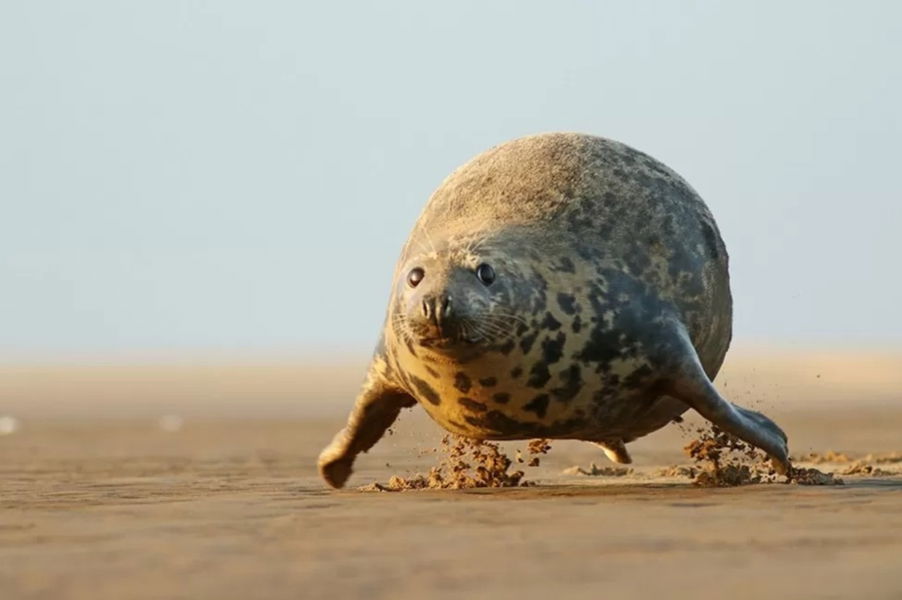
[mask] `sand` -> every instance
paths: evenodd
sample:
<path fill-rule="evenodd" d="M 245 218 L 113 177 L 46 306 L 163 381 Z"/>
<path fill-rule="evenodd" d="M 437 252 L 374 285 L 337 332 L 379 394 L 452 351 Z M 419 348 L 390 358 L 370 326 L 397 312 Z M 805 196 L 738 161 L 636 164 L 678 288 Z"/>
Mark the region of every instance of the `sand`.
<path fill-rule="evenodd" d="M 429 472 L 443 433 L 416 409 L 404 413 L 390 435 L 360 460 L 347 490 L 329 491 L 315 474 L 315 456 L 341 423 L 359 377 L 359 364 L 326 369 L 281 365 L 32 367 L 0 369 L 0 415 L 17 423 L 0 431 L 0 598 L 480 598 L 646 598 L 650 597 L 755 598 L 773 594 L 794 598 L 902 598 L 902 385 L 902 359 L 892 355 L 791 355 L 753 354 L 732 362 L 719 386 L 736 401 L 768 413 L 786 430 L 799 465 L 839 474 L 845 485 L 811 486 L 768 484 L 701 488 L 677 468 L 692 463 L 683 452 L 699 420 L 668 428 L 630 445 L 635 463 L 616 470 L 592 444 L 556 441 L 532 468 L 526 442 L 501 445 L 532 487 L 360 492 L 360 486 Z"/>

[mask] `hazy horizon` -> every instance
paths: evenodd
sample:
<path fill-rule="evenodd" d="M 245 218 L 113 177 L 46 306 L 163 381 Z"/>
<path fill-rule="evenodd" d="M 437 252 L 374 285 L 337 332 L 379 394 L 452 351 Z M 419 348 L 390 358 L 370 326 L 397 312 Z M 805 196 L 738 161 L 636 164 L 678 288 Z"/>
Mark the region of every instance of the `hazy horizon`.
<path fill-rule="evenodd" d="M 902 253 L 902 187 L 896 174 L 902 129 L 902 4 L 825 2 L 584 4 L 519 2 L 431 4 L 396 2 L 323 5 L 159 2 L 127 5 L 111 1 L 8 3 L 0 7 L 0 67 L 5 75 L 0 102 L 0 362 L 195 355 L 242 357 L 368 352 L 378 336 L 396 255 L 430 193 L 452 169 L 494 144 L 541 131 L 580 131 L 617 139 L 656 157 L 684 176 L 712 208 L 729 251 L 735 311 L 734 345 L 902 347 L 900 260 Z"/>

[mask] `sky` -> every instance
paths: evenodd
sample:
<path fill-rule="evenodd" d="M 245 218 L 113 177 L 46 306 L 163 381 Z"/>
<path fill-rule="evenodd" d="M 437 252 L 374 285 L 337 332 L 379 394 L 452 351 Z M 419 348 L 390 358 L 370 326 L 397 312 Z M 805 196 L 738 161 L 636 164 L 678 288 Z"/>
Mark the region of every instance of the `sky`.
<path fill-rule="evenodd" d="M 0 3 L 0 362 L 193 355 L 259 356 L 282 353 L 368 352 L 381 328 L 394 262 L 422 206 L 445 176 L 474 155 L 508 139 L 545 131 L 578 131 L 617 139 L 656 157 L 685 177 L 711 207 L 730 253 L 735 312 L 734 344 L 902 346 L 902 148 L 902 2 L 415 2 L 53 1 Z"/>

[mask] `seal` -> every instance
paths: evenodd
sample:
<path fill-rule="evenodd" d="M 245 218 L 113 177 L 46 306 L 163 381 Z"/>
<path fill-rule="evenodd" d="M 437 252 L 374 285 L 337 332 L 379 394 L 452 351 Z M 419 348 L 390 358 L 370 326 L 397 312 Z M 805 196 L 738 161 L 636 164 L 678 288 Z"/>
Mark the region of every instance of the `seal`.
<path fill-rule="evenodd" d="M 675 172 L 649 156 L 617 141 L 576 133 L 548 133 L 516 139 L 486 151 L 452 173 L 432 195 L 403 248 L 396 269 L 384 327 L 361 390 L 346 425 L 319 456 L 319 471 L 329 486 L 342 487 L 350 475 L 355 457 L 376 444 L 403 408 L 420 404 L 441 427 L 460 436 L 488 440 L 542 438 L 583 440 L 596 443 L 616 462 L 631 462 L 625 443 L 661 428 L 691 408 L 722 429 L 767 452 L 778 473 L 790 470 L 786 434 L 765 415 L 728 403 L 712 384 L 728 349 L 732 332 L 732 306 L 726 249 L 712 215 L 698 194 Z"/>

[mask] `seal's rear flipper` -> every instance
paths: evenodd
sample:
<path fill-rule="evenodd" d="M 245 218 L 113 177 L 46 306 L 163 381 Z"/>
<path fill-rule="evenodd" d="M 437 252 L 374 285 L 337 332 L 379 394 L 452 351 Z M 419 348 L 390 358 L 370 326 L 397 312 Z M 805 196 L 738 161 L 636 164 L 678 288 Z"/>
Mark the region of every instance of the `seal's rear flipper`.
<path fill-rule="evenodd" d="M 417 401 L 408 394 L 385 383 L 376 371 L 376 365 L 372 365 L 366 382 L 359 395 L 345 427 L 337 433 L 330 444 L 319 455 L 318 463 L 320 474 L 329 485 L 336 488 L 342 488 L 352 471 L 352 465 L 357 454 L 368 451 L 383 435 L 396 419 L 401 409 L 415 405 Z"/>
<path fill-rule="evenodd" d="M 669 394 L 678 398 L 693 408 L 705 418 L 723 430 L 761 449 L 769 455 L 777 472 L 781 474 L 788 474 L 791 468 L 788 451 L 787 436 L 772 420 L 760 413 L 737 406 L 722 398 L 705 373 L 694 349 L 685 334 L 681 334 L 685 354 L 671 380 L 666 382 Z"/>
<path fill-rule="evenodd" d="M 620 464 L 628 464 L 632 463 L 632 459 L 623 441 L 621 440 L 605 440 L 607 441 L 593 442 L 593 443 L 602 449 L 608 458 L 613 462 Z"/>

